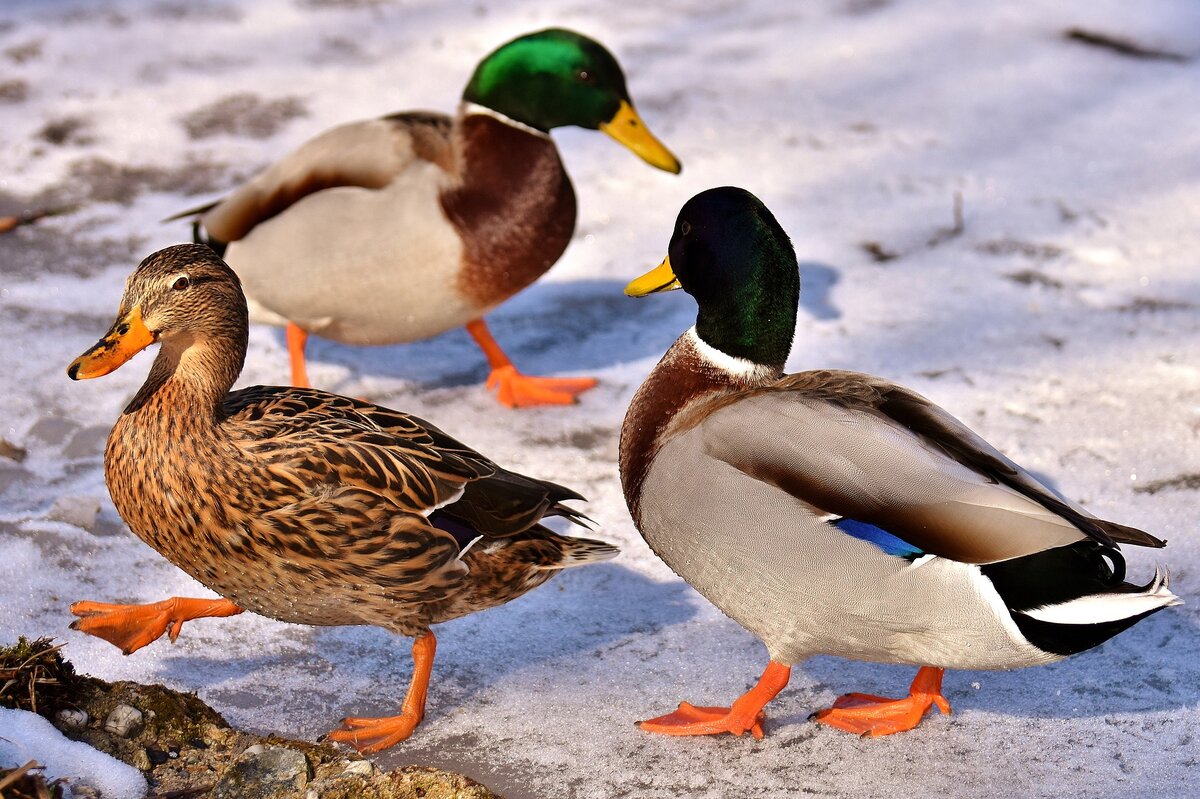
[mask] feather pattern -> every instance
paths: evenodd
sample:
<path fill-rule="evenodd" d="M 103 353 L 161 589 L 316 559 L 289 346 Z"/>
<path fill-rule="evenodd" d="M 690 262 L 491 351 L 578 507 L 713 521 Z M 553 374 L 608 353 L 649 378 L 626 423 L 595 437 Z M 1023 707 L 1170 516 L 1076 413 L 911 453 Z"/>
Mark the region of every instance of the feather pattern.
<path fill-rule="evenodd" d="M 506 602 L 549 579 L 558 569 L 612 557 L 617 550 L 605 543 L 557 535 L 538 522 L 554 514 L 578 522 L 585 517 L 562 503 L 580 496 L 563 486 L 510 472 L 422 419 L 363 401 L 307 389 L 258 386 L 225 394 L 241 366 L 246 344 L 246 310 L 233 272 L 205 247 L 184 244 L 149 257 L 131 280 L 125 305 L 149 308 L 148 325 L 168 332 L 185 317 L 192 332 L 166 334 L 147 383 L 116 422 L 105 450 L 105 475 L 116 507 L 135 534 L 193 577 L 244 608 L 285 621 L 319 625 L 370 624 L 417 636 L 434 623 Z M 180 300 L 160 289 L 184 269 L 191 279 L 195 306 L 181 310 L 169 307 Z"/>

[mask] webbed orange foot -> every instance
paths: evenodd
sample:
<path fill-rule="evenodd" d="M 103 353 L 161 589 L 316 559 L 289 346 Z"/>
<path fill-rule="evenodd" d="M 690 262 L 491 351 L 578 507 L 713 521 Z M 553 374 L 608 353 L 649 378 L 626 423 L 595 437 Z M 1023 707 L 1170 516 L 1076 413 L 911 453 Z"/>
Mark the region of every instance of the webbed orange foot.
<path fill-rule="evenodd" d="M 502 404 L 510 408 L 527 407 L 542 405 L 568 405 L 576 402 L 577 395 L 596 386 L 599 382 L 593 378 L 552 378 L 523 375 L 510 364 L 492 370 L 486 382 L 487 388 L 496 392 L 497 398 Z"/>
<path fill-rule="evenodd" d="M 208 599 L 173 597 L 159 602 L 142 605 L 123 605 L 86 601 L 75 602 L 69 610 L 79 618 L 70 625 L 71 629 L 101 638 L 117 646 L 127 655 L 167 634 L 172 642 L 176 640 L 184 622 L 200 618 L 233 616 L 244 610 L 227 599 Z"/>
<path fill-rule="evenodd" d="M 411 714 L 403 712 L 400 716 L 377 718 L 344 718 L 340 727 L 327 734 L 326 739 L 338 742 L 347 743 L 363 753 L 372 753 L 381 751 L 409 737 L 419 724 L 423 714 Z"/>
<path fill-rule="evenodd" d="M 748 731 L 757 739 L 762 739 L 764 735 L 762 725 L 766 718 L 761 709 L 785 687 L 790 677 L 790 666 L 771 660 L 754 687 L 736 700 L 731 707 L 697 707 L 683 701 L 673 713 L 638 723 L 639 728 L 649 732 L 670 735 L 710 735 L 728 732 L 739 736 Z"/>
<path fill-rule="evenodd" d="M 486 356 L 491 369 L 486 385 L 488 389 L 494 389 L 500 402 L 509 408 L 528 407 L 543 405 L 567 405 L 576 402 L 577 395 L 596 386 L 598 382 L 593 378 L 552 378 L 529 376 L 519 373 L 492 336 L 483 318 L 468 322 L 466 329 Z"/>
<path fill-rule="evenodd" d="M 922 666 L 911 686 L 909 698 L 893 699 L 866 694 L 852 693 L 838 698 L 832 707 L 817 712 L 812 716 L 817 722 L 862 736 L 875 737 L 909 730 L 917 726 L 931 707 L 936 705 L 943 714 L 950 715 L 950 705 L 940 692 L 944 669 Z"/>
<path fill-rule="evenodd" d="M 764 713 L 760 711 L 752 715 L 747 712 L 738 713 L 731 707 L 697 707 L 682 701 L 675 712 L 641 722 L 636 726 L 648 732 L 670 735 L 709 735 L 727 732 L 739 736 L 748 731 L 757 739 L 761 740 L 764 736 L 762 725 L 766 718 Z"/>
<path fill-rule="evenodd" d="M 413 676 L 399 715 L 391 717 L 371 718 L 344 718 L 340 727 L 327 734 L 326 739 L 351 745 L 363 753 L 379 752 L 409 737 L 420 723 L 424 715 L 429 681 L 436 652 L 436 637 L 429 630 L 414 640 L 412 651 L 414 663 Z"/>

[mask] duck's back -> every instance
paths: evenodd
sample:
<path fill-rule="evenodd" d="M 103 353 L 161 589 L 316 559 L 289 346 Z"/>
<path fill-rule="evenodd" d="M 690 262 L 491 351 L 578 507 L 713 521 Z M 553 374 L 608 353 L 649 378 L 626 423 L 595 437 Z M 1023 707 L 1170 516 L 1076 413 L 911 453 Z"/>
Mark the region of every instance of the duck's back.
<path fill-rule="evenodd" d="M 545 273 L 562 255 L 574 230 L 576 207 L 573 189 L 551 138 L 478 111 L 457 119 L 419 112 L 345 125 L 321 135 L 268 169 L 205 214 L 202 221 L 209 234 L 228 245 L 225 257 L 242 279 L 253 320 L 280 325 L 293 321 L 310 332 L 348 344 L 375 345 L 413 341 L 436 335 L 477 319 Z"/>
<path fill-rule="evenodd" d="M 244 283 L 253 319 L 279 325 L 291 320 L 324 337 L 352 344 L 381 344 L 427 337 L 467 322 L 477 314 L 474 305 L 453 288 L 464 252 L 461 237 L 440 208 L 440 193 L 453 182 L 450 118 L 420 113 L 344 125 L 314 139 L 268 169 L 205 215 L 203 222 L 210 235 L 229 244 L 225 256 Z"/>

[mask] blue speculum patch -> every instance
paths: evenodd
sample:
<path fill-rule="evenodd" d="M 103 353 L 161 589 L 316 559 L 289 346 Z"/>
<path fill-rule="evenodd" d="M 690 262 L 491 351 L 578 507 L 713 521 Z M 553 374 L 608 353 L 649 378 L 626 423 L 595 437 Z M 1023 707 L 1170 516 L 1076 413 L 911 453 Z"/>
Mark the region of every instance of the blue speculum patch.
<path fill-rule="evenodd" d="M 843 518 L 831 524 L 843 532 L 855 538 L 874 544 L 887 554 L 903 558 L 914 559 L 925 554 L 921 549 L 912 545 L 898 537 L 877 526 L 849 518 Z"/>

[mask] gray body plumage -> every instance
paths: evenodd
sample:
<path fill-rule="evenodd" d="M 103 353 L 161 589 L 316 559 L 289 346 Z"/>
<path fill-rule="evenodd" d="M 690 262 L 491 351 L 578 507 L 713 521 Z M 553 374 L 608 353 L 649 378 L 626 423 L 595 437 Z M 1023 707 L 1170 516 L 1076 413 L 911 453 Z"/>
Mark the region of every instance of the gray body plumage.
<path fill-rule="evenodd" d="M 1013 668 L 1055 661 L 1063 656 L 1032 645 L 1018 628 L 1006 604 L 979 566 L 1086 541 L 1089 537 L 1053 507 L 1123 534 L 1127 528 L 1100 521 L 1062 500 L 948 414 L 913 392 L 883 379 L 851 372 L 820 371 L 741 382 L 692 330 L 678 340 L 634 399 L 626 426 L 631 431 L 651 422 L 651 395 L 667 386 L 689 385 L 683 374 L 710 375 L 713 383 L 680 404 L 656 436 L 640 485 L 631 448 L 623 441 L 622 466 L 627 489 L 636 492 L 635 519 L 647 542 L 675 572 L 731 617 L 763 640 L 775 661 L 791 664 L 820 653 L 866 660 L 971 669 Z M 843 517 L 876 525 L 929 553 L 902 558 L 832 525 Z M 1161 607 L 1178 600 L 1157 584 L 1149 593 L 1128 596 L 1129 613 Z M 975 464 L 990 464 L 1002 480 Z M 891 414 L 907 415 L 904 425 Z"/>

